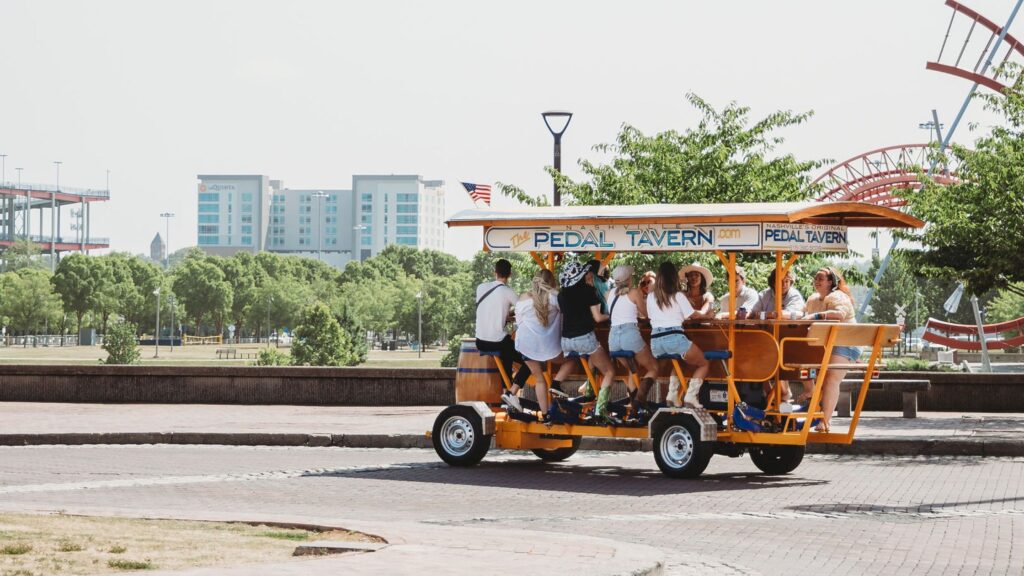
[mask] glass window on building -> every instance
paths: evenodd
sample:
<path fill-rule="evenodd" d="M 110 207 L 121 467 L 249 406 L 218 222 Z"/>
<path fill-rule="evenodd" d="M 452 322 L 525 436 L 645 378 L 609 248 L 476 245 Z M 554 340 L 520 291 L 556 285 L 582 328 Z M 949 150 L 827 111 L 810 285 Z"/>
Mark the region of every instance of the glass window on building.
<path fill-rule="evenodd" d="M 372 194 L 368 193 L 362 193 L 361 196 L 361 201 L 364 202 L 372 202 Z"/>
<path fill-rule="evenodd" d="M 242 213 L 249 213 L 253 212 L 253 205 L 251 204 L 242 204 L 241 209 Z"/>
<path fill-rule="evenodd" d="M 250 214 L 243 214 L 241 217 L 241 223 L 246 224 L 251 224 L 253 221 L 253 216 Z"/>
<path fill-rule="evenodd" d="M 397 224 L 418 224 L 418 216 L 414 215 L 398 215 L 397 218 Z"/>
<path fill-rule="evenodd" d="M 364 246 L 372 246 L 372 238 L 368 236 L 365 236 L 361 238 L 361 245 Z"/>
<path fill-rule="evenodd" d="M 242 225 L 240 228 L 240 233 L 243 234 L 252 234 L 252 226 L 250 225 Z"/>
<path fill-rule="evenodd" d="M 198 225 L 198 233 L 202 235 L 204 234 L 209 235 L 214 235 L 219 234 L 219 225 Z"/>
<path fill-rule="evenodd" d="M 413 246 L 417 246 L 417 238 L 413 237 L 398 237 L 396 240 L 396 244 L 402 245 Z"/>
<path fill-rule="evenodd" d="M 219 193 L 199 193 L 199 202 L 219 202 Z"/>
<path fill-rule="evenodd" d="M 253 194 L 250 192 L 245 192 L 241 194 L 241 201 L 244 202 L 252 202 L 253 198 Z"/>
<path fill-rule="evenodd" d="M 417 235 L 418 231 L 416 226 L 396 226 L 396 234 L 403 235 Z"/>
<path fill-rule="evenodd" d="M 210 236 L 200 235 L 198 238 L 199 245 L 218 245 L 218 236 Z"/>
<path fill-rule="evenodd" d="M 412 193 L 401 193 L 397 195 L 397 202 L 410 202 L 414 203 L 418 202 L 418 194 Z"/>
<path fill-rule="evenodd" d="M 201 224 L 215 224 L 219 223 L 219 215 L 213 214 L 202 214 L 198 216 L 198 222 Z"/>
<path fill-rule="evenodd" d="M 199 213 L 219 213 L 219 204 L 199 204 L 198 209 Z"/>
<path fill-rule="evenodd" d="M 251 245 L 252 243 L 252 237 L 250 236 L 242 236 L 241 239 L 241 244 L 246 245 Z"/>
<path fill-rule="evenodd" d="M 372 219 L 372 215 L 368 214 L 362 214 L 360 218 L 360 222 L 363 224 L 367 224 L 371 223 Z"/>
<path fill-rule="evenodd" d="M 361 211 L 365 213 L 369 213 L 372 212 L 372 205 L 368 204 L 363 204 L 361 207 Z"/>
<path fill-rule="evenodd" d="M 407 213 L 418 213 L 418 206 L 413 204 L 399 204 L 396 208 L 396 212 L 400 214 Z"/>

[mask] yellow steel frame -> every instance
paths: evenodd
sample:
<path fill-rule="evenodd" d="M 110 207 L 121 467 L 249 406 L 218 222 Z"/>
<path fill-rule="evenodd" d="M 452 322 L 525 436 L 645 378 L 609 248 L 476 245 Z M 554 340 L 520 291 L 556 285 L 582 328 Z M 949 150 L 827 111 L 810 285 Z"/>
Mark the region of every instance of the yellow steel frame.
<path fill-rule="evenodd" d="M 773 336 L 780 346 L 779 359 L 766 413 L 783 421 L 785 432 L 747 432 L 733 428 L 733 411 L 740 398 L 736 387 L 734 354 L 726 361 L 728 394 L 727 427 L 716 436 L 719 441 L 749 444 L 804 445 L 809 442 L 848 444 L 852 442 L 874 370 L 880 356 L 884 331 L 882 326 L 877 330 L 849 428 L 846 433 L 818 433 L 811 430 L 812 421 L 823 416 L 819 405 L 833 347 L 842 325 L 832 326 L 826 338 L 822 363 L 817 373 L 807 412 L 782 414 L 777 410 L 782 400 L 780 369 L 794 369 L 783 363 L 785 343 L 812 340 L 808 338 L 787 337 L 779 340 L 779 323 L 774 323 Z M 529 423 L 511 419 L 502 411 L 496 411 L 496 443 L 499 447 L 514 449 L 550 449 L 570 446 L 572 440 L 542 437 L 547 435 L 628 438 L 649 438 L 648 428 Z M 775 251 L 775 317 L 782 318 L 782 280 L 798 259 L 798 254 L 792 252 L 787 259 L 781 251 Z M 736 252 L 715 251 L 727 272 L 730 295 L 729 320 L 736 320 Z M 529 252 L 538 266 L 553 272 L 560 255 L 554 252 Z M 598 389 L 595 377 L 587 359 L 580 358 L 589 384 L 596 397 Z M 680 381 L 680 394 L 685 394 L 687 384 L 680 361 L 672 360 L 673 370 Z M 731 323 L 726 330 L 729 350 L 735 352 L 737 327 Z M 614 256 L 615 252 L 598 252 L 593 256 L 606 266 Z M 510 387 L 511 380 L 498 359 L 494 358 L 506 388 Z M 639 377 L 631 368 L 624 380 L 639 385 Z M 789 423 L 798 418 L 805 420 L 799 430 L 789 430 Z M 545 373 L 546 384 L 551 385 L 551 368 L 549 364 Z"/>

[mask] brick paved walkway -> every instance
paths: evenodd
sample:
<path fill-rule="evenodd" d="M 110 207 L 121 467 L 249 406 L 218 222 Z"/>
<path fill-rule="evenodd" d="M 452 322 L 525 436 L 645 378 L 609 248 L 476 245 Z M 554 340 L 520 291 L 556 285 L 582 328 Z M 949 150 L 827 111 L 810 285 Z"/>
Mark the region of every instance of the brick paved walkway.
<path fill-rule="evenodd" d="M 618 563 L 665 562 L 668 574 L 1020 574 L 1024 568 L 1024 549 L 1019 544 L 1024 522 L 1024 458 L 809 456 L 792 476 L 761 476 L 746 458 L 715 457 L 701 481 L 676 481 L 661 476 L 648 453 L 580 453 L 563 464 L 544 464 L 527 455 L 492 452 L 478 468 L 452 469 L 438 462 L 431 450 L 159 446 L 45 447 L 0 447 L 0 509 L 182 517 L 305 520 L 369 531 L 406 546 L 351 558 L 334 558 L 303 565 L 307 573 L 340 571 L 350 566 L 359 574 L 384 569 L 384 573 L 439 573 L 445 557 L 454 574 L 480 569 L 533 573 L 624 573 Z"/>

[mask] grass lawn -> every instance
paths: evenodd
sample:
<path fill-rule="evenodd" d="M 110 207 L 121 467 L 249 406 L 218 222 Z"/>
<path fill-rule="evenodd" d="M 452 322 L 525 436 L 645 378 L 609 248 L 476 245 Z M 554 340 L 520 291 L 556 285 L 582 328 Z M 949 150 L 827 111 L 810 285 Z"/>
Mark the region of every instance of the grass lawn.
<path fill-rule="evenodd" d="M 218 359 L 216 350 L 226 348 L 234 348 L 239 356 L 246 355 L 254 356 L 265 346 L 256 344 L 237 344 L 233 345 L 194 345 L 170 347 L 162 345 L 159 350 L 159 358 L 155 358 L 156 350 L 153 346 L 140 347 L 141 363 L 148 365 L 186 365 L 241 366 L 253 364 L 255 358 Z M 34 347 L 0 347 L 0 364 L 98 364 L 100 359 L 106 358 L 106 352 L 99 346 Z M 371 350 L 364 366 L 393 368 L 402 367 L 435 368 L 440 366 L 440 359 L 446 354 L 445 350 L 426 350 L 419 359 L 417 352 L 408 350 L 390 351 Z M 281 351 L 287 353 L 290 348 L 282 346 Z"/>
<path fill-rule="evenodd" d="M 290 558 L 297 544 L 307 540 L 322 540 L 380 542 L 378 538 L 360 533 L 341 530 L 320 533 L 312 531 L 233 523 L 130 519 L 58 515 L 0 514 L 0 576 L 30 576 L 56 574 L 81 575 L 106 574 L 119 571 L 152 570 L 178 570 L 192 568 L 286 561 Z"/>

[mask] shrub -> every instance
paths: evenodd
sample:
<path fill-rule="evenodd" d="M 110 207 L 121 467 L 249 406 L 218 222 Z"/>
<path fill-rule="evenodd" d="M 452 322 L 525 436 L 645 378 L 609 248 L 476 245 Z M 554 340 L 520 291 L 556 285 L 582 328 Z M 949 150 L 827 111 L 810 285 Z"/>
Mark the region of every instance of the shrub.
<path fill-rule="evenodd" d="M 267 347 L 269 348 L 264 348 L 259 351 L 256 363 L 257 366 L 286 366 L 290 364 L 290 357 L 286 354 L 273 347 Z"/>
<path fill-rule="evenodd" d="M 104 338 L 103 348 L 108 354 L 108 358 L 102 363 L 109 364 L 138 364 L 140 359 L 140 353 L 138 348 L 136 335 L 137 327 L 123 318 L 110 324 Z"/>
<path fill-rule="evenodd" d="M 298 366 L 351 366 L 359 363 L 360 359 L 351 338 L 344 330 L 330 311 L 322 302 L 317 302 L 303 310 L 291 348 L 292 364 Z"/>
<path fill-rule="evenodd" d="M 452 337 L 448 343 L 448 352 L 441 360 L 440 365 L 443 367 L 457 367 L 461 346 L 461 341 L 469 336 L 461 334 Z"/>

